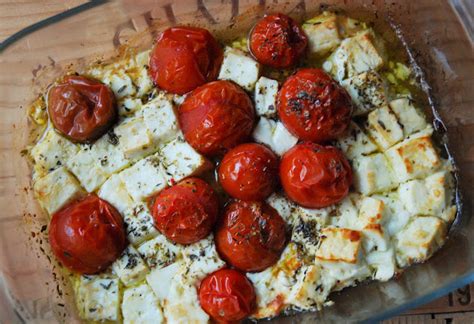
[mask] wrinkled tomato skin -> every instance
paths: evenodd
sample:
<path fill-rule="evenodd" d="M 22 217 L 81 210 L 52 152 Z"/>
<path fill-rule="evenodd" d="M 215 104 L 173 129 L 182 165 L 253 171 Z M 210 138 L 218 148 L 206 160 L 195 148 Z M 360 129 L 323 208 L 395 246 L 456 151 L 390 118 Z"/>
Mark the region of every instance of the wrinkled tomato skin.
<path fill-rule="evenodd" d="M 295 74 L 287 79 L 283 85 L 278 95 L 277 102 L 277 108 L 280 119 L 291 133 L 300 139 L 319 143 L 323 143 L 337 138 L 345 133 L 349 125 L 353 108 L 351 99 L 346 90 L 323 71 L 319 69 L 308 68 L 300 70 Z"/>
<path fill-rule="evenodd" d="M 120 256 L 127 244 L 126 236 L 121 216 L 117 210 L 107 202 L 94 195 L 90 195 L 80 200 L 72 203 L 53 214 L 49 230 L 49 239 L 52 250 L 58 260 L 67 268 L 74 272 L 82 274 L 93 274 L 104 270 L 114 261 Z"/>
<path fill-rule="evenodd" d="M 192 177 L 183 180 L 177 184 L 164 190 L 157 196 L 153 205 L 152 211 L 155 227 L 171 241 L 180 244 L 192 244 L 206 237 L 211 232 L 217 218 L 219 206 L 217 196 L 211 186 L 204 181 L 198 178 Z"/>
<path fill-rule="evenodd" d="M 179 26 L 170 28 L 160 34 L 150 56 L 149 67 L 150 76 L 154 81 L 157 86 L 169 92 L 181 95 L 186 93 L 207 82 L 213 81 L 217 78 L 223 58 L 223 51 L 213 36 L 207 30 L 200 28 Z"/>
<path fill-rule="evenodd" d="M 232 197 L 243 200 L 263 200 L 269 196 L 275 189 L 277 185 L 278 173 L 278 158 L 270 149 L 263 145 L 254 143 L 246 143 L 238 146 L 226 153 L 219 166 L 218 171 L 219 182 L 225 191 Z"/>
<path fill-rule="evenodd" d="M 249 137 L 252 131 L 255 120 L 255 111 L 251 100 L 247 94 L 237 85 L 229 81 L 215 81 L 206 84 L 196 89 L 190 94 L 186 98 L 180 106 L 178 111 L 180 127 L 184 134 L 186 141 L 195 149 L 204 155 L 213 156 L 219 155 L 241 143 L 245 142 Z"/>
<path fill-rule="evenodd" d="M 289 198 L 300 205 L 307 208 L 323 208 L 341 201 L 348 194 L 352 181 L 352 170 L 349 163 L 340 150 L 331 146 L 323 146 L 309 142 L 298 144 L 288 151 L 282 158 L 280 165 L 280 177 L 283 188 Z"/>
<path fill-rule="evenodd" d="M 118 113 L 114 94 L 109 87 L 95 80 L 80 76 L 66 76 L 62 82 L 52 87 L 48 95 L 48 112 L 54 126 L 61 134 L 75 142 L 82 143 L 92 142 L 107 132 L 108 129 L 117 121 Z"/>
<path fill-rule="evenodd" d="M 275 209 L 264 202 L 256 202 L 236 201 L 229 204 L 221 218 L 216 230 L 215 239 L 217 251 L 224 260 L 234 267 L 242 271 L 251 272 L 257 272 L 263 270 L 277 262 L 286 244 L 286 226 L 285 222 Z"/>
<path fill-rule="evenodd" d="M 276 68 L 287 68 L 293 66 L 305 52 L 307 47 L 308 42 L 307 37 L 299 25 L 291 18 L 282 14 L 273 14 L 265 17 L 258 22 L 254 27 L 250 35 L 250 50 L 253 56 L 262 64 Z"/>
<path fill-rule="evenodd" d="M 229 323 L 241 321 L 253 313 L 256 307 L 256 295 L 253 285 L 247 277 L 239 271 L 231 269 L 221 269 L 209 274 L 201 283 L 199 290 L 199 298 L 200 304 L 204 311 L 210 315 L 215 322 L 222 323 Z"/>

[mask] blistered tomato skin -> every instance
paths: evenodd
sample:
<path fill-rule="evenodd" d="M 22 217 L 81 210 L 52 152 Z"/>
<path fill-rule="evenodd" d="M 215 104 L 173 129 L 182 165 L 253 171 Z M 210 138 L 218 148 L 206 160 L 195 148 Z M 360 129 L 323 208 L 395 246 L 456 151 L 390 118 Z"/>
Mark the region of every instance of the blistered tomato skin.
<path fill-rule="evenodd" d="M 250 36 L 250 49 L 253 56 L 262 64 L 276 68 L 287 68 L 296 64 L 299 58 L 303 56 L 306 50 L 308 42 L 307 37 L 302 29 L 294 20 L 287 16 L 282 14 L 269 15 L 260 20 L 254 27 Z"/>
<path fill-rule="evenodd" d="M 232 197 L 243 200 L 263 200 L 269 196 L 276 188 L 278 181 L 278 158 L 273 152 L 264 145 L 253 143 L 247 143 L 238 146 L 226 153 L 219 166 L 218 172 L 219 182 L 227 193 Z"/>
<path fill-rule="evenodd" d="M 341 201 L 348 194 L 352 181 L 352 170 L 349 163 L 340 150 L 331 146 L 323 146 L 309 142 L 298 144 L 288 151 L 282 158 L 280 165 L 280 177 L 283 188 L 289 198 L 300 205 L 307 208 L 321 208 L 326 207 Z"/>
<path fill-rule="evenodd" d="M 153 205 L 152 211 L 155 227 L 171 241 L 180 244 L 192 244 L 206 237 L 212 230 L 217 218 L 219 209 L 217 196 L 211 186 L 204 181 L 198 178 L 192 177 L 183 180 L 177 184 L 164 190 L 157 196 Z"/>
<path fill-rule="evenodd" d="M 219 254 L 224 260 L 234 267 L 240 270 L 250 272 L 256 272 L 261 271 L 271 266 L 277 262 L 286 244 L 286 226 L 285 222 L 275 209 L 264 202 L 256 202 L 236 201 L 229 204 L 220 219 L 216 230 L 215 239 L 216 247 Z"/>
<path fill-rule="evenodd" d="M 196 89 L 186 97 L 184 101 L 179 107 L 178 113 L 180 126 L 187 142 L 195 149 L 204 155 L 213 156 L 219 155 L 241 143 L 245 142 L 249 137 L 252 131 L 255 120 L 255 112 L 252 101 L 244 90 L 234 83 L 229 81 L 216 81 L 206 84 Z"/>
<path fill-rule="evenodd" d="M 319 69 L 308 68 L 299 70 L 297 73 L 287 79 L 283 85 L 278 95 L 277 102 L 277 108 L 280 119 L 291 133 L 300 139 L 311 141 L 318 143 L 323 143 L 337 138 L 345 133 L 349 125 L 353 108 L 351 99 L 346 90 L 342 87 L 327 74 L 323 71 Z"/>
<path fill-rule="evenodd" d="M 205 29 L 193 27 L 178 26 L 170 28 L 160 34 L 150 56 L 149 67 L 149 71 L 152 78 L 157 86 L 169 92 L 181 95 L 186 93 L 207 82 L 213 81 L 217 78 L 223 58 L 223 51 L 213 36 Z"/>
<path fill-rule="evenodd" d="M 52 250 L 56 257 L 65 267 L 74 272 L 82 274 L 93 274 L 104 270 L 114 261 L 120 256 L 127 244 L 126 236 L 121 216 L 116 209 L 107 202 L 94 195 L 90 195 L 80 200 L 72 203 L 55 213 L 52 217 L 49 230 L 49 239 Z"/>
<path fill-rule="evenodd" d="M 242 320 L 251 315 L 256 307 L 256 296 L 254 288 L 252 284 L 245 275 L 236 270 L 230 269 L 222 269 L 208 275 L 201 283 L 199 290 L 199 298 L 200 304 L 204 311 L 210 315 L 215 322 L 222 323 L 237 322 Z"/>
<path fill-rule="evenodd" d="M 48 95 L 48 113 L 55 128 L 66 137 L 75 142 L 82 143 L 92 142 L 107 132 L 110 127 L 117 121 L 118 113 L 114 94 L 107 86 L 95 80 L 80 76 L 68 76 L 60 83 L 52 87 Z"/>

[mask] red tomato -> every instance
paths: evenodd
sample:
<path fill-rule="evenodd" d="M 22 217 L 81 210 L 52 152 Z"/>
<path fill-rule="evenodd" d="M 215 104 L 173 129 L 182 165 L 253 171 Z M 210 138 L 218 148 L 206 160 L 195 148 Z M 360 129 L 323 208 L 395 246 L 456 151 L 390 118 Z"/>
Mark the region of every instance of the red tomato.
<path fill-rule="evenodd" d="M 282 185 L 289 198 L 301 205 L 308 208 L 323 208 L 341 201 L 348 194 L 352 181 L 352 171 L 349 163 L 340 150 L 331 146 L 323 146 L 309 142 L 298 144 L 288 151 L 282 158 L 280 166 L 280 176 Z"/>
<path fill-rule="evenodd" d="M 163 89 L 172 93 L 180 94 L 184 94 L 207 82 L 215 80 L 218 75 L 220 66 L 223 59 L 223 51 L 212 35 L 206 30 L 201 28 L 180 26 L 169 28 L 160 34 L 150 56 L 150 74 L 156 85 Z"/>
<path fill-rule="evenodd" d="M 227 150 L 247 140 L 251 133 L 254 125 L 255 117 L 255 111 L 251 100 L 247 94 L 237 85 L 229 81 L 215 81 L 204 85 L 194 90 L 185 100 L 179 108 L 179 121 L 181 128 L 188 143 L 201 153 L 207 155 L 217 155 L 223 153 Z"/>
<path fill-rule="evenodd" d="M 277 262 L 285 246 L 286 240 L 286 224 L 276 210 L 264 202 L 254 202 L 236 201 L 227 206 L 216 231 L 215 238 L 216 247 L 221 257 L 234 267 L 244 271 L 256 272 L 261 271 Z"/>
<path fill-rule="evenodd" d="M 295 74 L 287 79 L 283 85 L 278 95 L 277 106 L 279 117 L 289 131 L 301 139 L 320 143 L 335 139 L 346 131 L 351 120 L 352 106 L 351 99 L 345 89 L 340 86 L 328 75 L 323 71 L 319 69 L 308 68 L 300 70 Z"/>
<path fill-rule="evenodd" d="M 61 83 L 51 88 L 48 97 L 48 112 L 54 127 L 62 134 L 75 142 L 84 143 L 92 141 L 103 135 L 114 124 L 118 117 L 117 109 L 113 92 L 105 85 L 95 80 L 80 76 L 66 76 Z"/>
<path fill-rule="evenodd" d="M 250 315 L 256 307 L 256 295 L 252 284 L 247 277 L 238 271 L 230 269 L 222 269 L 208 275 L 201 283 L 199 290 L 199 299 L 201 307 L 216 321 L 220 323 L 225 322 L 234 322 L 242 320 Z"/>
<path fill-rule="evenodd" d="M 234 148 L 226 154 L 219 165 L 218 174 L 220 183 L 226 192 L 233 197 L 243 200 L 263 200 L 269 196 L 275 189 L 278 179 L 278 158 L 271 150 L 262 145 L 254 143 L 242 144 Z"/>
<path fill-rule="evenodd" d="M 211 186 L 204 181 L 198 178 L 193 177 L 186 179 L 171 187 L 164 190 L 156 197 L 152 210 L 155 227 L 170 240 L 176 243 L 183 244 L 189 244 L 194 243 L 204 238 L 210 233 L 218 215 L 218 198 Z"/>
<path fill-rule="evenodd" d="M 58 260 L 66 267 L 75 272 L 83 274 L 91 274 L 99 272 L 105 269 L 120 256 L 127 244 L 126 236 L 121 216 L 116 209 L 107 202 L 94 195 L 90 195 L 80 200 L 72 203 L 53 214 L 49 230 L 49 238 L 52 250 Z"/>
<path fill-rule="evenodd" d="M 287 68 L 295 64 L 304 53 L 308 43 L 307 37 L 303 31 L 294 20 L 287 16 L 282 14 L 267 15 L 257 23 L 253 29 L 250 36 L 250 48 L 252 55 L 261 63 L 276 68 Z"/>

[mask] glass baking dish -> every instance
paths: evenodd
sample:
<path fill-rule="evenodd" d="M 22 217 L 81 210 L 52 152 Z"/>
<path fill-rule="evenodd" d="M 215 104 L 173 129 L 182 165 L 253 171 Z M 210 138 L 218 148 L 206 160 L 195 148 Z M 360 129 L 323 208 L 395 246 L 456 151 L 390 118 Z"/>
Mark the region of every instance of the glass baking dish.
<path fill-rule="evenodd" d="M 462 1 L 453 1 L 460 10 L 459 17 L 450 2 L 429 0 L 407 1 L 326 1 L 322 4 L 317 1 L 214 0 L 210 1 L 124 0 L 111 2 L 95 1 L 76 8 L 32 26 L 3 43 L 0 64 L 0 98 L 2 115 L 0 121 L 0 323 L 26 322 L 30 323 L 79 322 L 68 287 L 49 256 L 44 237 L 46 220 L 35 201 L 30 186 L 30 170 L 22 152 L 28 141 L 30 129 L 27 119 L 27 107 L 49 83 L 68 69 L 79 69 L 93 60 L 110 58 L 118 53 L 122 45 L 144 48 L 149 47 L 157 32 L 173 24 L 192 24 L 206 27 L 222 38 L 230 39 L 241 31 L 247 30 L 255 20 L 266 12 L 284 11 L 296 18 L 306 18 L 324 9 L 337 9 L 359 18 L 369 18 L 376 25 L 381 21 L 389 21 L 410 50 L 410 55 L 420 66 L 436 117 L 441 117 L 435 124 L 443 136 L 447 135 L 449 148 L 456 162 L 462 203 L 460 212 L 451 230 L 446 245 L 427 262 L 410 268 L 397 279 L 384 283 L 371 283 L 348 289 L 332 296 L 336 304 L 317 313 L 304 313 L 275 319 L 280 323 L 322 321 L 326 322 L 355 321 L 375 321 L 389 317 L 432 300 L 474 280 L 474 223 L 472 219 L 472 202 L 474 198 L 474 58 L 471 41 L 459 18 L 470 14 L 462 9 Z"/>

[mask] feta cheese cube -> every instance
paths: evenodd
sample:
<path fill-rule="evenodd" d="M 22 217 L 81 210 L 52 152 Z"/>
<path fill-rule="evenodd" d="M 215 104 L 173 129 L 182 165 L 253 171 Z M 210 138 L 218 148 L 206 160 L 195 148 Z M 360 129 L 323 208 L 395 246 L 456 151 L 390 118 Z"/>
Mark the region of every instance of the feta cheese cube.
<path fill-rule="evenodd" d="M 157 298 L 150 287 L 145 282 L 137 286 L 128 288 L 124 291 L 122 304 L 123 324 L 129 324 L 165 323 L 160 304 Z"/>
<path fill-rule="evenodd" d="M 278 212 L 280 216 L 284 219 L 287 224 L 293 224 L 293 218 L 292 216 L 295 210 L 298 208 L 297 205 L 285 197 L 283 194 L 274 193 L 269 197 L 267 198 L 266 202 Z"/>
<path fill-rule="evenodd" d="M 163 164 L 167 179 L 171 184 L 179 181 L 189 176 L 196 175 L 208 170 L 213 165 L 207 159 L 196 151 L 182 138 L 178 136 L 178 138 L 162 146 L 159 151 L 158 154 Z"/>
<path fill-rule="evenodd" d="M 254 96 L 256 112 L 260 116 L 272 117 L 276 115 L 276 101 L 278 90 L 278 81 L 261 76 L 258 80 L 256 84 L 255 91 L 255 96 Z"/>
<path fill-rule="evenodd" d="M 133 246 L 129 245 L 123 252 L 121 256 L 112 264 L 112 268 L 114 272 L 120 279 L 125 286 L 130 286 L 144 279 L 146 275 L 149 271 L 148 268 L 138 252 Z"/>
<path fill-rule="evenodd" d="M 295 284 L 291 286 L 289 295 L 286 300 L 288 304 L 301 310 L 315 310 L 323 303 L 327 296 L 328 295 L 322 294 L 321 295 L 320 270 L 316 265 L 303 265 L 296 275 L 296 280 Z M 324 296 L 324 300 L 320 297 Z"/>
<path fill-rule="evenodd" d="M 282 155 L 297 143 L 298 139 L 289 132 L 284 126 L 281 122 L 261 117 L 256 127 L 253 132 L 253 137 L 255 141 L 266 145 L 270 147 L 275 153 L 281 156 Z"/>
<path fill-rule="evenodd" d="M 369 224 L 364 227 L 362 231 L 363 237 L 363 242 L 364 252 L 368 253 L 372 251 L 386 251 L 389 246 L 389 240 L 380 224 Z"/>
<path fill-rule="evenodd" d="M 316 258 L 322 260 L 333 262 L 338 262 L 355 263 L 358 261 L 359 251 L 361 248 L 361 232 L 344 228 L 329 228 L 322 229 L 321 234 L 321 243 L 316 253 Z"/>
<path fill-rule="evenodd" d="M 99 188 L 107 179 L 108 175 L 100 168 L 100 165 L 91 151 L 88 147 L 85 147 L 79 151 L 79 152 L 66 162 L 68 168 L 76 177 L 80 181 L 81 185 L 85 188 L 88 193 L 92 192 Z"/>
<path fill-rule="evenodd" d="M 145 241 L 151 239 L 157 235 L 158 233 L 154 226 L 152 217 L 145 204 L 139 204 L 134 207 L 126 210 L 124 213 L 124 220 L 128 241 L 136 247 Z"/>
<path fill-rule="evenodd" d="M 388 107 L 389 106 L 384 106 L 371 112 L 368 116 L 368 125 L 367 129 L 370 135 L 375 141 L 382 150 L 388 149 L 388 148 L 402 140 L 404 137 L 403 130 L 399 124 L 396 117 L 393 113 Z"/>
<path fill-rule="evenodd" d="M 336 14 L 329 12 L 323 12 L 323 13 L 305 22 L 302 27 L 308 37 L 309 49 L 310 53 L 320 56 L 324 55 L 336 48 L 341 42 L 341 36 L 339 33 L 338 20 Z"/>
<path fill-rule="evenodd" d="M 425 119 L 424 114 L 413 106 L 412 101 L 408 98 L 401 98 L 392 101 L 389 103 L 390 107 L 397 117 L 399 122 L 403 128 L 405 137 L 414 133 L 421 130 L 425 129 L 428 125 Z"/>
<path fill-rule="evenodd" d="M 358 125 L 353 122 L 351 122 L 349 129 L 346 135 L 338 139 L 336 144 L 345 154 L 349 159 L 353 159 L 359 156 L 363 155 L 367 155 L 376 151 L 377 147 L 373 142 Z"/>
<path fill-rule="evenodd" d="M 119 115 L 121 116 L 125 116 L 130 115 L 138 111 L 142 108 L 142 103 L 141 99 L 137 98 L 133 98 L 127 97 L 119 101 L 118 102 L 118 107 Z"/>
<path fill-rule="evenodd" d="M 173 104 L 168 99 L 159 97 L 150 101 L 145 105 L 143 107 L 142 112 L 145 123 L 149 133 L 154 143 L 165 143 L 175 138 L 179 130 L 177 118 L 174 109 Z"/>
<path fill-rule="evenodd" d="M 218 255 L 214 241 L 213 235 L 212 234 L 205 238 L 193 244 L 187 245 L 183 250 L 183 256 L 184 264 L 187 270 L 187 274 L 188 280 L 192 283 L 197 284 L 209 274 L 222 268 L 226 265 L 224 261 Z"/>
<path fill-rule="evenodd" d="M 123 215 L 125 214 L 126 210 L 133 208 L 135 204 L 134 202 L 128 193 L 124 184 L 118 174 L 114 174 L 103 184 L 98 192 L 98 196 L 108 202 L 113 206 Z"/>
<path fill-rule="evenodd" d="M 354 185 L 357 191 L 367 195 L 372 193 L 381 192 L 392 189 L 397 185 L 393 178 L 392 170 L 390 168 L 387 160 L 383 154 L 378 153 L 372 155 L 359 157 L 353 161 Z"/>
<path fill-rule="evenodd" d="M 405 267 L 416 262 L 421 262 L 427 259 L 445 243 L 447 228 L 445 222 L 436 217 L 427 216 L 425 217 L 416 217 L 401 231 L 397 234 L 396 251 L 396 256 L 397 262 L 400 267 Z"/>
<path fill-rule="evenodd" d="M 355 105 L 354 115 L 363 115 L 381 106 L 387 105 L 386 87 L 382 78 L 376 71 L 369 71 L 352 77 L 342 81 L 341 84 L 347 91 L 351 97 Z"/>
<path fill-rule="evenodd" d="M 130 196 L 136 201 L 142 201 L 156 193 L 162 190 L 167 186 L 167 182 L 164 169 L 158 156 L 157 155 L 153 155 L 139 161 L 128 169 L 126 169 L 119 174 Z"/>
<path fill-rule="evenodd" d="M 310 257 L 314 257 L 318 248 L 319 242 L 319 235 L 321 227 L 317 219 L 304 220 L 300 217 L 296 217 L 292 230 L 291 238 L 291 242 L 298 244 L 302 247 L 302 251 L 305 255 Z"/>
<path fill-rule="evenodd" d="M 400 143 L 394 146 L 385 152 L 385 154 L 392 166 L 395 176 L 400 183 L 413 179 L 425 177 L 437 170 L 442 164 L 440 159 L 434 147 L 430 136 L 423 133 L 417 133 L 409 137 Z"/>
<path fill-rule="evenodd" d="M 161 268 L 173 263 L 181 252 L 181 250 L 179 246 L 167 240 L 165 236 L 159 233 L 156 237 L 146 242 L 139 246 L 137 250 L 146 262 L 150 268 Z"/>
<path fill-rule="evenodd" d="M 119 281 L 118 278 L 105 275 L 84 275 L 79 278 L 76 289 L 76 303 L 77 301 L 79 311 L 83 316 L 85 320 L 99 321 L 103 321 L 107 320 L 111 321 L 115 321 L 119 320 L 120 306 Z"/>
<path fill-rule="evenodd" d="M 42 176 L 56 169 L 65 164 L 68 159 L 76 154 L 79 149 L 78 146 L 60 135 L 53 129 L 49 129 L 45 133 L 43 137 L 31 150 L 31 155 L 35 163 L 34 167 L 36 172 L 41 176 Z"/>
<path fill-rule="evenodd" d="M 69 203 L 79 198 L 85 194 L 75 178 L 63 167 L 60 167 L 34 183 L 34 189 L 35 195 L 43 209 L 44 209 L 51 215 Z"/>
<path fill-rule="evenodd" d="M 150 92 L 154 89 L 154 85 L 152 81 L 148 72 L 149 56 L 151 50 L 147 50 L 140 53 L 134 56 L 132 66 L 130 69 L 127 69 L 127 73 L 131 78 L 133 82 L 136 87 L 136 92 L 135 96 L 142 97 Z"/>
<path fill-rule="evenodd" d="M 384 202 L 382 200 L 371 197 L 363 197 L 360 203 L 359 213 L 358 217 L 361 228 L 364 228 L 369 225 L 375 224 L 379 224 L 384 222 L 386 217 L 386 210 Z"/>
<path fill-rule="evenodd" d="M 358 208 L 358 203 L 357 203 L 360 199 L 359 195 L 351 192 L 348 196 L 343 199 L 340 203 L 336 205 L 335 209 L 331 212 L 330 225 L 337 227 L 346 228 L 354 230 L 360 230 L 361 228 L 358 218 L 359 211 Z"/>
<path fill-rule="evenodd" d="M 149 154 L 156 151 L 152 138 L 149 133 L 144 118 L 138 114 L 137 116 L 131 117 L 125 120 L 116 127 L 114 131 L 118 138 L 118 144 L 127 159 L 131 159 L 136 160 Z"/>
<path fill-rule="evenodd" d="M 398 194 L 395 190 L 395 192 L 388 193 L 381 195 L 375 195 L 371 197 L 384 202 L 384 215 L 382 216 L 383 222 L 382 222 L 384 229 L 389 236 L 393 236 L 404 228 L 412 216 L 404 207 L 402 202 L 401 202 Z"/>
<path fill-rule="evenodd" d="M 131 79 L 129 75 L 126 74 L 123 70 L 119 69 L 110 70 L 106 71 L 101 81 L 108 85 L 115 95 L 117 99 L 119 99 L 136 94 L 136 90 Z"/>
<path fill-rule="evenodd" d="M 182 266 L 182 262 L 179 261 L 161 268 L 156 268 L 152 269 L 150 273 L 146 277 L 147 282 L 153 290 L 154 293 L 162 304 L 167 300 L 170 292 L 171 284 L 173 280 L 179 273 L 179 271 Z"/>
<path fill-rule="evenodd" d="M 224 53 L 224 59 L 222 63 L 218 79 L 223 80 L 232 80 L 246 90 L 251 91 L 253 90 L 259 76 L 260 68 L 260 64 L 240 50 L 234 49 L 230 47 L 226 47 Z"/>
<path fill-rule="evenodd" d="M 113 131 L 109 131 L 109 132 L 97 140 L 90 148 L 90 154 L 95 161 L 96 165 L 100 168 L 102 172 L 108 176 L 112 174 L 122 170 L 132 162 L 128 159 L 127 159 L 119 146 L 118 142 L 118 138 Z"/>
<path fill-rule="evenodd" d="M 374 269 L 373 279 L 381 281 L 387 281 L 392 278 L 395 274 L 396 270 L 396 265 L 394 252 L 391 248 L 386 251 L 374 251 L 368 254 L 366 258 L 367 263 L 370 268 Z"/>

